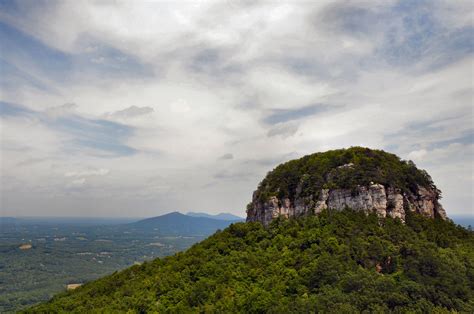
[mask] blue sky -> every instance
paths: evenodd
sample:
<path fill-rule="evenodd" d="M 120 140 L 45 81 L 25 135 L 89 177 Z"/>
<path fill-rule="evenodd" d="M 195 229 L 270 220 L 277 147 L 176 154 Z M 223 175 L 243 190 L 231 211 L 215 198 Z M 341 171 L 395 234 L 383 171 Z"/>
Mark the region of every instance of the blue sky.
<path fill-rule="evenodd" d="M 473 7 L 470 1 L 318 1 L 314 3 L 234 3 L 217 1 L 181 3 L 114 1 L 0 1 L 0 61 L 1 177 L 2 215 L 125 216 L 150 216 L 172 211 L 230 212 L 242 215 L 254 189 L 265 174 L 280 162 L 318 151 L 358 145 L 389 150 L 427 170 L 443 193 L 442 202 L 449 214 L 473 214 Z"/>

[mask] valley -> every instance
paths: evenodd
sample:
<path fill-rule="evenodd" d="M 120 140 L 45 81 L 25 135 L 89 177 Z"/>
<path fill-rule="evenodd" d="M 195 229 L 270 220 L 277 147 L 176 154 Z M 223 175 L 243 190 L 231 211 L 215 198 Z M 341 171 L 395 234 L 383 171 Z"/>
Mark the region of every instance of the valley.
<path fill-rule="evenodd" d="M 212 223 L 227 226 L 230 222 L 204 218 L 209 223 L 204 231 L 196 221 L 202 219 L 175 213 L 154 218 L 154 224 L 160 225 L 164 219 L 171 229 L 154 228 L 152 224 L 146 224 L 151 228 L 137 228 L 136 224 L 129 219 L 120 221 L 106 220 L 86 221 L 82 219 L 19 219 L 8 221 L 4 219 L 0 225 L 0 313 L 12 312 L 39 302 L 48 300 L 57 293 L 133 265 L 159 257 L 167 256 L 186 249 L 196 242 L 201 241 L 217 229 L 212 229 Z M 192 229 L 188 224 L 193 225 Z"/>

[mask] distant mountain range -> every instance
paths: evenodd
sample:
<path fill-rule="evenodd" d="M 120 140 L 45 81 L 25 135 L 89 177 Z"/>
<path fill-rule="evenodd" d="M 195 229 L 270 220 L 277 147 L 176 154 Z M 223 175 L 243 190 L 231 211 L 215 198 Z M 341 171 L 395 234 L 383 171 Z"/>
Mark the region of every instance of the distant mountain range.
<path fill-rule="evenodd" d="M 194 217 L 203 217 L 220 220 L 237 221 L 243 221 L 246 220 L 242 217 L 241 217 L 228 213 L 210 214 L 205 213 L 201 212 L 188 212 L 186 215 Z"/>
<path fill-rule="evenodd" d="M 455 222 L 455 223 L 467 228 L 469 226 L 471 226 L 473 229 L 474 227 L 474 216 L 464 215 L 453 215 L 449 217 Z"/>
<path fill-rule="evenodd" d="M 171 213 L 142 220 L 127 225 L 127 226 L 142 232 L 155 232 L 159 234 L 166 235 L 202 236 L 206 236 L 212 234 L 219 229 L 223 229 L 230 225 L 231 223 L 244 220 L 239 217 L 238 220 L 227 220 L 196 216 L 182 214 L 178 212 L 173 212 Z"/>
<path fill-rule="evenodd" d="M 21 224 L 23 225 L 38 224 L 48 224 L 55 223 L 59 224 L 102 225 L 110 225 L 127 223 L 136 219 L 132 218 L 107 218 L 85 217 L 28 217 L 24 218 L 8 217 L 0 217 L 0 226 L 7 227 L 5 226 Z M 207 218 L 231 223 L 245 220 L 244 218 L 228 213 L 222 213 L 214 215 L 196 212 L 190 212 L 185 215 L 179 214 L 183 216 Z M 453 215 L 450 217 L 455 223 L 467 228 L 470 224 L 474 228 L 474 216 L 464 215 Z M 158 218 L 163 216 L 158 216 L 150 219 Z"/>

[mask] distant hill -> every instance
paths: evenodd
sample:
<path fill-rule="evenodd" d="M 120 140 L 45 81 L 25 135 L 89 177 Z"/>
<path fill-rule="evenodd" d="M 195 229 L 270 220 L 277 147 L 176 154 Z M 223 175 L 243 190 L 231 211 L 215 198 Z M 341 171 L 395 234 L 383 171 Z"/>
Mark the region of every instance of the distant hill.
<path fill-rule="evenodd" d="M 188 212 L 186 215 L 194 217 L 203 217 L 221 220 L 236 221 L 241 221 L 245 220 L 244 218 L 228 213 L 223 213 L 215 214 L 215 215 L 199 212 Z"/>
<path fill-rule="evenodd" d="M 233 221 L 215 219 L 204 217 L 196 217 L 182 214 L 178 212 L 174 212 L 164 215 L 146 219 L 126 225 L 129 227 L 145 232 L 153 231 L 163 235 L 173 235 L 196 236 L 206 236 L 213 233 L 219 229 L 223 229 L 230 225 Z"/>
<path fill-rule="evenodd" d="M 455 215 L 451 216 L 451 218 L 454 222 L 455 223 L 467 228 L 468 226 L 472 226 L 470 227 L 474 228 L 474 216 L 464 215 Z"/>

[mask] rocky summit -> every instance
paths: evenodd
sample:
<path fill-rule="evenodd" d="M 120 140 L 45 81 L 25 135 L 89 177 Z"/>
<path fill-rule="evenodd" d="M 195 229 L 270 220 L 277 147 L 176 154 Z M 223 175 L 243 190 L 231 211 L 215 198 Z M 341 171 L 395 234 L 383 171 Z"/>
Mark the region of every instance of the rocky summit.
<path fill-rule="evenodd" d="M 446 219 L 446 213 L 439 201 L 441 194 L 426 171 L 418 169 L 413 162 L 402 160 L 395 155 L 382 151 L 359 147 L 354 147 L 347 149 L 343 149 L 314 154 L 279 165 L 273 171 L 269 172 L 253 194 L 252 202 L 247 206 L 247 221 L 258 221 L 267 226 L 274 218 L 282 216 L 287 218 L 311 215 L 317 214 L 326 209 L 339 210 L 349 208 L 367 213 L 376 213 L 380 218 L 391 217 L 405 221 L 405 216 L 407 211 L 417 212 L 427 217 Z"/>

